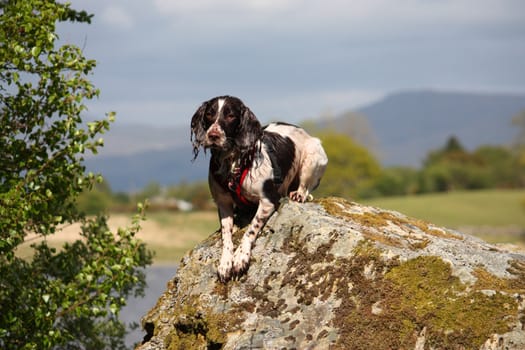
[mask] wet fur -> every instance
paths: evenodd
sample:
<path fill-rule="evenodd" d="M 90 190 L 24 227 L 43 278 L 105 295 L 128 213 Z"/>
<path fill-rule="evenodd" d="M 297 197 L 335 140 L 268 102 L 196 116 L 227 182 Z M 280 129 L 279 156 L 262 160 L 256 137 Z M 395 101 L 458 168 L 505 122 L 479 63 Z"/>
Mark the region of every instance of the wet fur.
<path fill-rule="evenodd" d="M 252 247 L 258 234 L 274 211 L 278 208 L 280 198 L 286 197 L 299 202 L 304 202 L 318 185 L 327 165 L 327 158 L 319 139 L 310 136 L 302 128 L 284 123 L 273 123 L 263 128 L 248 107 L 239 98 L 228 96 L 219 96 L 203 103 L 196 111 L 191 122 L 191 137 L 195 158 L 201 148 L 211 151 L 209 178 L 210 191 L 218 207 L 221 229 L 223 247 L 217 273 L 220 281 L 225 282 L 232 278 L 240 276 L 248 270 Z M 254 214 L 235 252 L 232 239 L 236 209 Z M 239 186 L 239 175 L 245 167 L 250 170 L 240 189 L 241 199 L 232 188 Z"/>

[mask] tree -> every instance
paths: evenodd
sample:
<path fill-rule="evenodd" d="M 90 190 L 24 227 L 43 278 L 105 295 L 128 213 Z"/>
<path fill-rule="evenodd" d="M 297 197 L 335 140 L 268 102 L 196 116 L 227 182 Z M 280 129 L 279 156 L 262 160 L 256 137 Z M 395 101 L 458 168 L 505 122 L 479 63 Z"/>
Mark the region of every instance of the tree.
<path fill-rule="evenodd" d="M 141 201 L 154 198 L 155 197 L 161 195 L 162 191 L 161 185 L 157 182 L 153 181 L 150 181 L 138 194 L 137 192 L 136 198 Z"/>
<path fill-rule="evenodd" d="M 345 135 L 334 132 L 324 132 L 318 135 L 322 141 L 329 160 L 327 169 L 321 181 L 321 185 L 317 191 L 318 195 L 334 195 L 346 197 L 369 197 L 374 194 L 373 184 L 379 176 L 381 171 L 379 164 L 367 150 L 363 147 L 358 145 Z"/>
<path fill-rule="evenodd" d="M 424 166 L 430 166 L 436 163 L 445 162 L 443 161 L 460 162 L 469 161 L 470 157 L 458 139 L 454 136 L 450 136 L 447 140 L 445 145 L 441 148 L 437 150 L 429 152 L 426 159 L 424 161 Z"/>
<path fill-rule="evenodd" d="M 518 147 L 525 147 L 525 110 L 522 110 L 514 116 L 513 116 L 512 120 L 512 124 L 516 126 L 518 129 L 518 133 L 515 138 L 514 144 Z"/>
<path fill-rule="evenodd" d="M 451 136 L 443 147 L 435 151 L 430 152 L 425 160 L 420 179 L 419 192 L 443 192 L 452 190 L 469 189 L 478 189 L 491 187 L 490 169 L 486 162 L 479 155 L 469 152 L 464 148 L 456 137 Z"/>
<path fill-rule="evenodd" d="M 407 167 L 390 167 L 382 170 L 381 174 L 375 182 L 374 187 L 377 192 L 377 195 L 382 196 L 398 196 L 415 194 L 418 190 L 418 180 L 419 174 L 418 170 Z"/>
<path fill-rule="evenodd" d="M 518 128 L 518 133 L 514 140 L 513 149 L 517 159 L 519 167 L 522 171 L 522 175 L 525 168 L 525 110 L 522 111 L 515 115 L 512 120 L 512 124 Z M 521 182 L 525 184 L 525 176 L 521 175 Z"/>
<path fill-rule="evenodd" d="M 182 182 L 175 186 L 168 188 L 167 194 L 168 196 L 187 201 L 191 203 L 194 209 L 201 210 L 208 210 L 214 207 L 213 201 L 209 190 L 208 181 L 197 181 L 192 183 Z"/>
<path fill-rule="evenodd" d="M 342 114 L 337 120 L 337 126 L 333 126 L 332 128 L 342 134 L 346 135 L 359 145 L 364 147 L 373 154 L 377 154 L 378 144 L 378 140 L 371 127 L 366 116 L 352 111 L 349 111 Z"/>
<path fill-rule="evenodd" d="M 89 151 L 96 153 L 103 142 L 99 135 L 109 129 L 112 113 L 105 119 L 85 124 L 80 116 L 86 109 L 85 101 L 98 96 L 99 92 L 88 79 L 95 65 L 95 61 L 86 59 L 78 47 L 71 45 L 58 46 L 55 26 L 59 21 L 89 22 L 92 16 L 51 0 L 0 1 L 0 308 L 0 349 L 84 349 L 123 348 L 124 326 L 117 316 L 128 295 L 142 293 L 145 283 L 143 269 L 151 260 L 151 255 L 135 237 L 142 214 L 136 216 L 131 227 L 119 229 L 116 233 L 110 232 L 104 215 L 89 219 L 77 211 L 75 202 L 80 192 L 91 188 L 100 177 L 86 172 L 83 163 L 84 154 Z M 62 224 L 81 222 L 80 239 L 57 250 L 48 246 L 44 238 L 59 231 Z M 17 248 L 30 236 L 43 238 L 42 243 L 33 243 L 34 253 L 29 259 L 17 256 Z"/>
<path fill-rule="evenodd" d="M 114 197 L 112 193 L 109 184 L 105 181 L 100 182 L 96 182 L 93 186 L 89 191 L 84 191 L 80 194 L 76 200 L 76 206 L 79 211 L 88 215 L 94 215 L 105 212 L 109 209 L 113 209 L 112 205 L 114 201 L 113 199 Z"/>
<path fill-rule="evenodd" d="M 373 154 L 377 154 L 378 143 L 377 138 L 370 125 L 366 116 L 352 111 L 348 111 L 336 117 L 330 112 L 324 112 L 318 120 L 307 120 L 301 123 L 301 126 L 311 134 L 317 134 L 323 131 L 331 132 L 335 130 L 339 133 L 345 135 L 359 145 L 364 147 Z"/>
<path fill-rule="evenodd" d="M 501 146 L 495 146 L 485 145 L 477 148 L 473 153 L 474 156 L 482 160 L 490 179 L 490 187 L 507 188 L 516 188 L 524 186 L 525 172 L 525 164 L 520 164 L 519 155 L 514 152 L 509 148 Z"/>

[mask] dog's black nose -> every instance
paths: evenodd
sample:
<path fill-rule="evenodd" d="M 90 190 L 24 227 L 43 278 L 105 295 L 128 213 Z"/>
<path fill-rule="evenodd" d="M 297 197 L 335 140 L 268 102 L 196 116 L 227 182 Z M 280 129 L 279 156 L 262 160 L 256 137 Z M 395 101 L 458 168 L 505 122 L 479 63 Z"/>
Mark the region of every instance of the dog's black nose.
<path fill-rule="evenodd" d="M 207 134 L 209 140 L 212 141 L 217 141 L 219 140 L 221 136 L 219 132 L 220 131 L 214 130 L 210 130 Z"/>

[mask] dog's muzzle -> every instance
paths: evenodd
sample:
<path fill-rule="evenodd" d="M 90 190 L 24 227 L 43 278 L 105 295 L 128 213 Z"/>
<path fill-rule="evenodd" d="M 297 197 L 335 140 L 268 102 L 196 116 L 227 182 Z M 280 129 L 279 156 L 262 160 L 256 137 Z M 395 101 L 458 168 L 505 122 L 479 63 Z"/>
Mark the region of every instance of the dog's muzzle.
<path fill-rule="evenodd" d="M 206 142 L 205 146 L 208 147 L 223 147 L 226 141 L 226 137 L 224 131 L 219 128 L 213 126 L 207 131 L 206 136 Z"/>

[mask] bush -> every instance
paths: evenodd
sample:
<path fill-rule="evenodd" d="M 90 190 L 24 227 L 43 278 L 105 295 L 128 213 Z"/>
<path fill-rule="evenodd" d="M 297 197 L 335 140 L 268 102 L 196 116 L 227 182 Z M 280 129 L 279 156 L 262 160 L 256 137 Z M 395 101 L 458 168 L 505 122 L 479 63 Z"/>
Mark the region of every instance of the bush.
<path fill-rule="evenodd" d="M 374 187 L 378 196 L 396 196 L 407 195 L 417 193 L 419 187 L 418 182 L 419 178 L 418 171 L 414 169 L 405 167 L 390 167 L 383 170 L 378 178 L 375 182 Z"/>
<path fill-rule="evenodd" d="M 334 132 L 323 132 L 318 136 L 322 141 L 329 160 L 327 169 L 322 179 L 318 190 L 314 193 L 318 196 L 335 195 L 349 198 L 354 197 L 360 198 L 373 196 L 374 190 L 374 183 L 380 175 L 381 170 L 379 165 L 375 158 L 363 147 L 357 144 L 345 135 Z"/>

